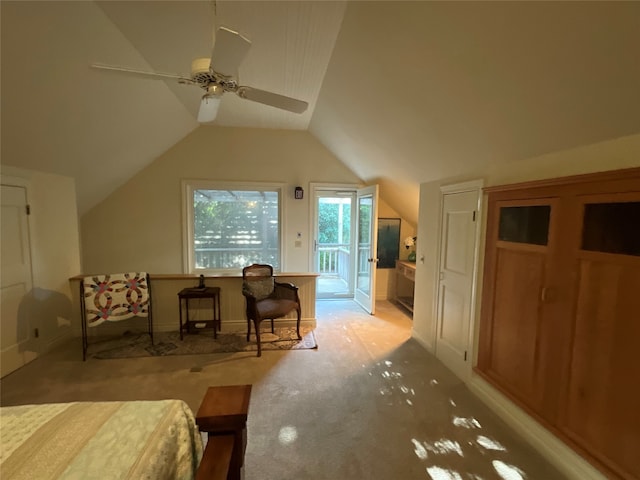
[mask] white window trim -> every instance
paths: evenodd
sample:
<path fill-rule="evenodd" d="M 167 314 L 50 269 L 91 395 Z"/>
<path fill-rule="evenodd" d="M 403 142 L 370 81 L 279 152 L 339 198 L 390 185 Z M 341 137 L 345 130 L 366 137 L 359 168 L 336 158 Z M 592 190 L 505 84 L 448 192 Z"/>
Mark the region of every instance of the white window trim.
<path fill-rule="evenodd" d="M 182 215 L 183 251 L 183 273 L 212 273 L 231 274 L 241 272 L 229 269 L 196 269 L 192 267 L 194 258 L 193 243 L 194 228 L 192 219 L 194 214 L 193 207 L 193 191 L 200 189 L 225 190 L 271 190 L 278 191 L 279 199 L 279 234 L 280 264 L 278 271 L 286 271 L 285 262 L 284 240 L 286 232 L 286 184 L 269 182 L 240 182 L 193 179 L 183 179 L 181 183 L 182 197 Z"/>

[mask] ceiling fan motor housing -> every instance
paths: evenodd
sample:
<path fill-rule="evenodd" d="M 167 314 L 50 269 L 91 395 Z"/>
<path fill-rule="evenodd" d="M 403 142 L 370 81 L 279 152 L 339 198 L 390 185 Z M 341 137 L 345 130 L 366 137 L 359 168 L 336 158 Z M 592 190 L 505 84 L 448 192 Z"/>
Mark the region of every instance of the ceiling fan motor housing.
<path fill-rule="evenodd" d="M 191 76 L 193 81 L 201 85 L 207 85 L 215 80 L 210 71 L 211 58 L 197 58 L 192 61 L 191 68 Z"/>

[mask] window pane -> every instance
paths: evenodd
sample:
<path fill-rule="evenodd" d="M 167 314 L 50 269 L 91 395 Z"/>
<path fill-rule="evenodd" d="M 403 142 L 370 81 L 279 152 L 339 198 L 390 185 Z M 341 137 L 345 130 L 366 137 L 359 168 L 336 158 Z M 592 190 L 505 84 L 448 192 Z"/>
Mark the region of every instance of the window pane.
<path fill-rule="evenodd" d="M 624 203 L 611 203 L 585 204 L 582 243 L 582 249 L 586 250 L 629 255 L 640 256 L 640 202 L 628 202 Z"/>
<path fill-rule="evenodd" d="M 200 189 L 194 191 L 194 245 L 195 269 L 239 269 L 254 263 L 268 263 L 278 270 L 280 265 L 279 202 L 279 195 L 277 191 L 241 190 L 222 190 Z"/>
<path fill-rule="evenodd" d="M 551 208 L 547 205 L 540 206 L 530 206 L 502 207 L 500 211 L 499 234 L 499 240 L 540 245 L 547 245 L 548 239 L 550 212 Z"/>

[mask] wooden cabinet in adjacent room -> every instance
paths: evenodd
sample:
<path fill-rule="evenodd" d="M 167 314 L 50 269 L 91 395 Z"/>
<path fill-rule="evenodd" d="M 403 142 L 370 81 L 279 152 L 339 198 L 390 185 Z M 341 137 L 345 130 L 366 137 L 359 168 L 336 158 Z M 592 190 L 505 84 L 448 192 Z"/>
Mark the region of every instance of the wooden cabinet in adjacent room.
<path fill-rule="evenodd" d="M 477 372 L 508 396 L 609 476 L 615 478 L 640 479 L 640 469 L 640 363 L 635 357 L 640 336 L 640 169 L 624 170 L 488 188 L 488 217 L 478 363 Z"/>

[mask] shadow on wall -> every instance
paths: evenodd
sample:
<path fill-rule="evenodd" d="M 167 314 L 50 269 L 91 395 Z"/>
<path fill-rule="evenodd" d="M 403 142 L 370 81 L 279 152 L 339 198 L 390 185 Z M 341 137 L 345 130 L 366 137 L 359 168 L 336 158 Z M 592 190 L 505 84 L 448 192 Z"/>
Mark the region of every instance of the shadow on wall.
<path fill-rule="evenodd" d="M 27 338 L 28 340 L 20 345 L 20 352 L 30 351 L 42 354 L 49 346 L 50 342 L 71 332 L 72 305 L 70 298 L 59 292 L 34 287 L 28 294 L 23 297 L 18 309 L 17 338 Z M 36 328 L 38 332 L 36 337 Z"/>

